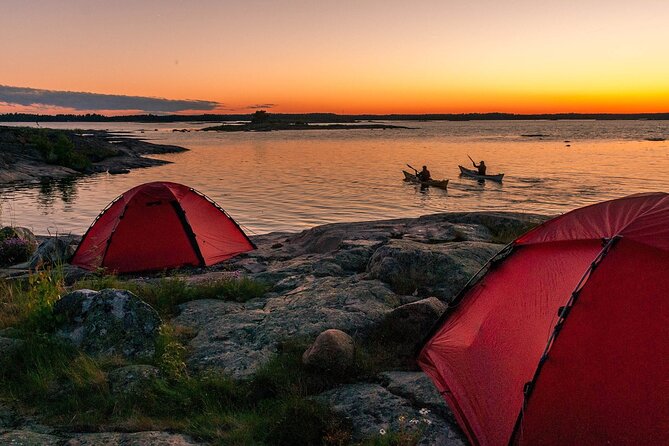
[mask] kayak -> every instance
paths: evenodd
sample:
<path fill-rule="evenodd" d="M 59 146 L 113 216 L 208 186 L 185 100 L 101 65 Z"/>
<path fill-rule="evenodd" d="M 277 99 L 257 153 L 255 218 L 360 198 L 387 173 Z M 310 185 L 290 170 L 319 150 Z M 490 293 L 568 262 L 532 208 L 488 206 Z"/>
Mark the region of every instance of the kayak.
<path fill-rule="evenodd" d="M 424 186 L 430 186 L 439 188 L 443 189 L 447 189 L 447 186 L 449 181 L 448 179 L 442 180 L 433 180 L 423 181 L 419 180 L 417 176 L 408 172 L 403 170 L 404 176 L 405 181 L 423 185 Z"/>
<path fill-rule="evenodd" d="M 501 173 L 496 175 L 482 175 L 478 174 L 478 171 L 466 168 L 460 165 L 459 168 L 463 176 L 465 176 L 481 180 L 489 180 L 494 181 L 501 182 L 505 174 Z"/>

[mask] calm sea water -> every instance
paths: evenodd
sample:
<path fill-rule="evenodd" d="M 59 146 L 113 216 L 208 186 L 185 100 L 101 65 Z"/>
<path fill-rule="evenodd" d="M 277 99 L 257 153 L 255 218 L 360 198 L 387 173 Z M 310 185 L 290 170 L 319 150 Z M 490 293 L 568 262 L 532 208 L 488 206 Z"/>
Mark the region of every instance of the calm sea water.
<path fill-rule="evenodd" d="M 0 223 L 26 226 L 38 233 L 83 233 L 100 211 L 115 197 L 134 186 L 149 181 L 173 181 L 191 186 L 210 196 L 252 234 L 283 230 L 294 231 L 325 223 L 407 217 L 446 211 L 507 210 L 557 214 L 587 204 L 640 192 L 669 191 L 669 141 L 653 142 L 645 138 L 669 138 L 669 122 L 657 121 L 473 121 L 469 122 L 410 122 L 411 130 L 368 130 L 292 131 L 260 133 L 171 132 L 175 128 L 201 128 L 207 124 L 73 123 L 52 123 L 53 128 L 104 129 L 120 131 L 155 142 L 179 145 L 191 150 L 185 153 L 159 156 L 174 163 L 165 166 L 136 170 L 127 175 L 112 176 L 104 174 L 73 180 L 0 188 Z M 468 165 L 467 154 L 486 161 L 490 173 L 505 172 L 504 184 L 482 183 L 459 177 L 458 164 Z M 426 163 L 435 179 L 450 178 L 448 191 L 421 188 L 402 182 L 406 162 L 418 168 Z M 522 137 L 529 134 L 547 135 L 542 137 Z"/>

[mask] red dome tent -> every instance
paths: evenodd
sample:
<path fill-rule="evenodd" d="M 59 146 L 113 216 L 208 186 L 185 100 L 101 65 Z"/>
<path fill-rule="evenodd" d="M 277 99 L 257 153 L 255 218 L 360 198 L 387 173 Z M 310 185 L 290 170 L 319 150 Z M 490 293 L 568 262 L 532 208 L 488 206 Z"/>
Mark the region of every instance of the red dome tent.
<path fill-rule="evenodd" d="M 102 211 L 85 234 L 73 257 L 72 264 L 88 269 L 102 267 L 121 273 L 166 269 L 188 265 L 199 266 L 212 265 L 244 252 L 255 249 L 254 245 L 230 216 L 214 202 L 202 194 L 187 186 L 168 182 L 154 182 L 140 185 L 122 194 Z"/>
<path fill-rule="evenodd" d="M 473 445 L 608 445 L 669 444 L 669 194 L 656 193 L 631 196 L 582 208 L 549 221 L 521 237 L 489 263 L 486 275 L 478 274 L 449 307 L 420 353 L 419 363 L 448 402 Z"/>

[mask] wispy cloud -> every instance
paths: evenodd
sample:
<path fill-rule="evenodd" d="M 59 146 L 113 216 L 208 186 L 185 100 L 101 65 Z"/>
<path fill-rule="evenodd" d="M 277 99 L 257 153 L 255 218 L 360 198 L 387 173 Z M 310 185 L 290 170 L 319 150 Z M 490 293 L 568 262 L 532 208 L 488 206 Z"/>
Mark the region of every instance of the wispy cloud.
<path fill-rule="evenodd" d="M 275 107 L 278 104 L 267 103 L 265 104 L 256 104 L 250 105 L 245 108 L 249 109 L 267 109 Z"/>
<path fill-rule="evenodd" d="M 119 111 L 123 110 L 162 113 L 172 113 L 191 110 L 211 111 L 217 109 L 222 108 L 222 104 L 214 101 L 196 100 L 177 100 L 147 97 L 64 91 L 58 91 L 0 85 L 0 102 L 23 106 L 49 106 L 73 109 L 79 111 L 89 111 L 102 110 Z"/>

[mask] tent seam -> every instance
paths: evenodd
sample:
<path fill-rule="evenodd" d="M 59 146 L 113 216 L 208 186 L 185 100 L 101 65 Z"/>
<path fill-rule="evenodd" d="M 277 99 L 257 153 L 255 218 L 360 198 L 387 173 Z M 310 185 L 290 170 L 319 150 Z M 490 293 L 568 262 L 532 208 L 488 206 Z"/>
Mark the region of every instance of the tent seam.
<path fill-rule="evenodd" d="M 622 236 L 616 235 L 607 240 L 603 239 L 606 243 L 589 266 L 564 305 L 558 309 L 558 320 L 555 324 L 544 350 L 541 355 L 537 366 L 531 380 L 523 385 L 523 400 L 521 409 L 509 440 L 509 446 L 513 445 L 518 435 L 523 435 L 518 433 L 521 427 L 524 412 L 539 375 L 544 364 L 548 358 L 551 348 L 555 343 L 574 304 L 576 302 L 581 291 L 587 284 L 596 268 L 600 265 L 617 242 Z"/>

